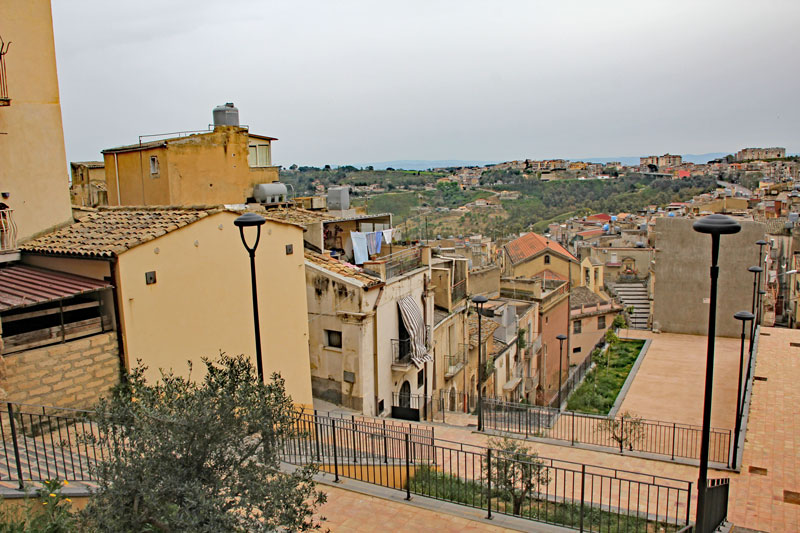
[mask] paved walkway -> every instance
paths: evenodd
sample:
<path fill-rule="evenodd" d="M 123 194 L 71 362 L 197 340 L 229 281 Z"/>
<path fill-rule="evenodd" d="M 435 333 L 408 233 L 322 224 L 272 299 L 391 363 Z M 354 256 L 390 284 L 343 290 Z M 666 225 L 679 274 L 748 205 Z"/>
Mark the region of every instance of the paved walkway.
<path fill-rule="evenodd" d="M 655 333 L 639 330 L 622 330 L 620 338 L 653 339 L 649 348 L 619 411 L 628 411 L 648 419 L 702 426 L 702 412 L 705 384 L 705 367 L 707 348 L 707 336 Z M 713 427 L 732 430 L 735 424 L 736 384 L 738 377 L 738 360 L 740 352 L 740 339 L 717 338 L 715 344 L 714 386 L 711 423 Z"/>

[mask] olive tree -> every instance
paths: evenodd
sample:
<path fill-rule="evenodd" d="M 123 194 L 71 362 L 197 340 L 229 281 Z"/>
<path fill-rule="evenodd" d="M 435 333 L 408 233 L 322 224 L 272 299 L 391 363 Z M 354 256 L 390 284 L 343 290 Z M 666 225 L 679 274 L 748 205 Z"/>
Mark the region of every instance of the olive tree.
<path fill-rule="evenodd" d="M 483 462 L 484 476 L 491 479 L 493 492 L 502 498 L 512 503 L 512 514 L 521 515 L 522 507 L 526 500 L 535 496 L 538 488 L 547 485 L 550 480 L 549 470 L 539 458 L 537 453 L 520 442 L 509 438 L 489 439 L 489 446 L 492 450 L 491 461 L 486 457 Z"/>
<path fill-rule="evenodd" d="M 99 486 L 82 515 L 84 530 L 103 532 L 212 532 L 303 531 L 319 528 L 319 521 L 313 517 L 317 507 L 325 502 L 325 495 L 314 488 L 312 465 L 289 472 L 280 469 L 281 444 L 297 435 L 292 400 L 286 393 L 283 379 L 275 373 L 267 383 L 259 383 L 249 358 L 222 354 L 217 361 L 203 359 L 206 372 L 201 381 L 166 373 L 155 383 L 146 382 L 141 362 L 97 407 L 98 444 L 111 452 L 95 467 Z"/>
<path fill-rule="evenodd" d="M 617 445 L 621 454 L 626 446 L 633 451 L 634 444 L 644 437 L 645 431 L 643 420 L 638 416 L 627 411 L 620 414 L 619 418 L 614 417 L 603 419 L 599 424 L 598 429 L 608 435 Z"/>

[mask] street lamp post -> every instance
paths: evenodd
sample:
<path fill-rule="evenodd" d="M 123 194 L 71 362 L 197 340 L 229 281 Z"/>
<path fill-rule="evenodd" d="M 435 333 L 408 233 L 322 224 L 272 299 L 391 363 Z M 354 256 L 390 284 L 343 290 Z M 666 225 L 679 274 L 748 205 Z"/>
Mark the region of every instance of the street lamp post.
<path fill-rule="evenodd" d="M 763 298 L 766 293 L 766 291 L 760 288 L 757 292 L 758 295 L 757 300 L 755 318 L 756 327 L 761 325 L 763 318 Z"/>
<path fill-rule="evenodd" d="M 488 301 L 488 298 L 482 295 L 478 295 L 472 298 L 473 303 L 475 303 L 478 316 L 478 381 L 477 386 L 478 408 L 478 431 L 483 431 L 482 386 L 484 367 L 481 355 L 482 349 L 482 337 L 481 333 L 483 305 Z"/>
<path fill-rule="evenodd" d="M 562 380 L 563 376 L 562 372 L 563 352 L 563 344 L 566 339 L 567 341 L 567 336 L 560 334 L 555 337 L 559 340 L 560 346 L 559 370 L 558 399 L 558 409 L 561 410 L 561 399 Z"/>
<path fill-rule="evenodd" d="M 763 253 L 763 247 L 767 245 L 767 241 L 760 239 L 754 243 L 759 246 L 759 260 L 758 265 L 762 270 L 757 275 L 757 285 L 760 295 L 761 283 L 761 273 L 765 267 L 764 262 L 765 264 Z M 762 315 L 761 317 L 760 307 L 762 302 L 760 298 L 758 298 L 757 303 L 757 309 L 760 310 L 753 312 L 756 316 L 753 326 L 753 331 L 759 324 L 760 326 Z"/>
<path fill-rule="evenodd" d="M 740 348 L 739 367 L 737 386 L 737 400 L 733 452 L 730 463 L 730 468 L 735 468 L 738 453 L 739 437 L 743 407 L 743 402 L 746 389 L 746 382 L 743 390 L 742 382 L 745 334 L 747 321 L 753 321 L 754 317 L 753 313 L 746 311 L 740 311 L 734 314 L 734 319 L 742 321 L 742 327 Z M 751 348 L 752 346 L 752 327 L 751 329 Z M 748 357 L 748 365 L 752 359 Z"/>
<path fill-rule="evenodd" d="M 757 289 L 758 285 L 758 278 L 763 269 L 759 266 L 752 266 L 748 268 L 748 271 L 752 272 L 754 276 L 753 291 L 751 310 L 751 314 L 755 316 L 756 312 Z M 751 358 L 752 355 L 754 339 L 755 321 L 751 322 L 749 347 L 749 351 Z"/>
<path fill-rule="evenodd" d="M 717 214 L 713 214 L 697 220 L 693 225 L 693 229 L 700 233 L 710 234 L 712 238 L 710 275 L 710 301 L 708 325 L 707 355 L 703 415 L 703 423 L 701 439 L 700 460 L 696 522 L 699 533 L 705 533 L 705 506 L 708 478 L 708 462 L 712 397 L 717 298 L 717 286 L 719 271 L 718 266 L 720 235 L 735 234 L 741 230 L 741 225 L 728 216 Z"/>
<path fill-rule="evenodd" d="M 256 213 L 249 212 L 240 216 L 234 220 L 234 224 L 239 228 L 242 242 L 249 254 L 251 271 L 251 285 L 255 335 L 256 357 L 257 370 L 259 382 L 263 383 L 264 381 L 260 333 L 260 326 L 258 310 L 257 292 L 255 262 L 255 252 L 260 240 L 261 227 L 267 220 Z M 257 230 L 255 242 L 252 247 L 247 244 L 244 234 L 244 227 L 256 227 Z"/>

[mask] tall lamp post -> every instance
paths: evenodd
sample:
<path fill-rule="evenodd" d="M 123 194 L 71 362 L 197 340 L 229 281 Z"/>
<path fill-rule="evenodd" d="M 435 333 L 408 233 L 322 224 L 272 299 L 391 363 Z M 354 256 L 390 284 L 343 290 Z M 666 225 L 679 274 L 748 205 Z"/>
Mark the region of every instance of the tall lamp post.
<path fill-rule="evenodd" d="M 693 225 L 693 229 L 700 233 L 710 234 L 712 238 L 710 275 L 710 301 L 708 325 L 708 336 L 702 432 L 701 439 L 700 460 L 696 522 L 699 533 L 706 533 L 705 526 L 705 506 L 708 478 L 708 462 L 712 397 L 717 298 L 717 286 L 719 271 L 718 265 L 720 236 L 738 233 L 741 229 L 741 225 L 728 216 L 717 214 L 713 214 L 697 220 Z"/>
<path fill-rule="evenodd" d="M 483 431 L 482 394 L 482 384 L 484 371 L 484 367 L 481 354 L 482 350 L 482 337 L 481 333 L 483 305 L 488 301 L 488 298 L 482 295 L 478 295 L 472 298 L 472 301 L 476 306 L 478 317 L 478 381 L 477 386 L 478 408 L 478 431 Z"/>
<path fill-rule="evenodd" d="M 761 267 L 763 273 L 765 265 L 765 259 L 763 253 L 763 248 L 768 244 L 766 240 L 760 239 L 754 243 L 759 246 L 759 259 L 758 266 Z M 756 316 L 756 320 L 754 321 L 753 330 L 761 323 L 762 315 L 760 311 L 761 301 L 760 296 L 757 300 L 757 311 L 753 311 Z M 759 294 L 761 294 L 761 274 L 760 271 L 757 275 L 757 286 L 759 290 Z M 766 275 L 765 278 L 766 281 Z"/>
<path fill-rule="evenodd" d="M 233 222 L 239 229 L 242 242 L 249 254 L 251 271 L 251 283 L 255 338 L 257 371 L 259 382 L 263 383 L 264 381 L 260 333 L 260 326 L 258 308 L 255 263 L 255 252 L 260 240 L 261 227 L 267 220 L 256 213 L 248 212 L 236 218 Z M 252 247 L 248 245 L 244 235 L 244 227 L 256 227 L 257 230 L 255 242 Z"/>
<path fill-rule="evenodd" d="M 558 398 L 558 409 L 561 410 L 561 399 L 562 379 L 563 375 L 562 374 L 563 350 L 563 344 L 566 339 L 567 341 L 567 336 L 560 334 L 555 337 L 559 340 L 560 347 L 559 370 Z"/>
<path fill-rule="evenodd" d="M 730 468 L 735 468 L 738 453 L 739 437 L 743 407 L 743 402 L 746 389 L 746 382 L 743 390 L 742 382 L 744 350 L 745 333 L 748 321 L 753 321 L 754 317 L 753 313 L 746 311 L 740 311 L 734 314 L 734 319 L 742 321 L 742 326 L 740 350 L 737 396 L 736 415 L 735 423 L 733 452 L 730 463 Z M 752 327 L 751 329 L 751 348 L 752 346 Z M 748 357 L 748 365 L 752 359 Z"/>
<path fill-rule="evenodd" d="M 756 311 L 756 307 L 758 284 L 758 278 L 763 270 L 762 267 L 756 265 L 748 268 L 748 271 L 752 272 L 754 276 L 752 301 L 751 312 L 755 317 Z M 749 347 L 749 351 L 751 358 L 753 349 L 754 339 L 755 321 L 751 322 Z"/>

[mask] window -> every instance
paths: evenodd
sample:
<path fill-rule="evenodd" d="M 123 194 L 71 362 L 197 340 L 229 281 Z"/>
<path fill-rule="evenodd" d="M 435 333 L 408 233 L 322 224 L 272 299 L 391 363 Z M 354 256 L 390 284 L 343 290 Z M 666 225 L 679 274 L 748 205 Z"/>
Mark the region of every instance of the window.
<path fill-rule="evenodd" d="M 423 368 L 418 372 L 417 377 L 417 381 L 418 387 L 424 387 L 425 381 L 425 369 Z"/>
<path fill-rule="evenodd" d="M 574 347 L 572 351 L 573 354 L 576 354 L 581 352 L 581 347 Z"/>
<path fill-rule="evenodd" d="M 150 171 L 151 177 L 158 177 L 159 173 L 159 161 L 157 156 L 151 156 L 150 159 Z"/>
<path fill-rule="evenodd" d="M 326 347 L 335 348 L 342 349 L 342 337 L 340 331 L 330 330 L 325 330 L 325 341 Z"/>
<path fill-rule="evenodd" d="M 581 333 L 581 321 L 577 320 L 573 322 L 573 334 L 577 334 Z"/>
<path fill-rule="evenodd" d="M 249 144 L 248 159 L 248 163 L 250 167 L 266 167 L 271 165 L 270 144 Z"/>
<path fill-rule="evenodd" d="M 597 329 L 602 330 L 606 329 L 606 317 L 607 316 L 603 315 L 597 317 Z"/>
<path fill-rule="evenodd" d="M 544 258 L 544 264 L 550 264 L 551 260 L 549 255 L 545 255 Z"/>

